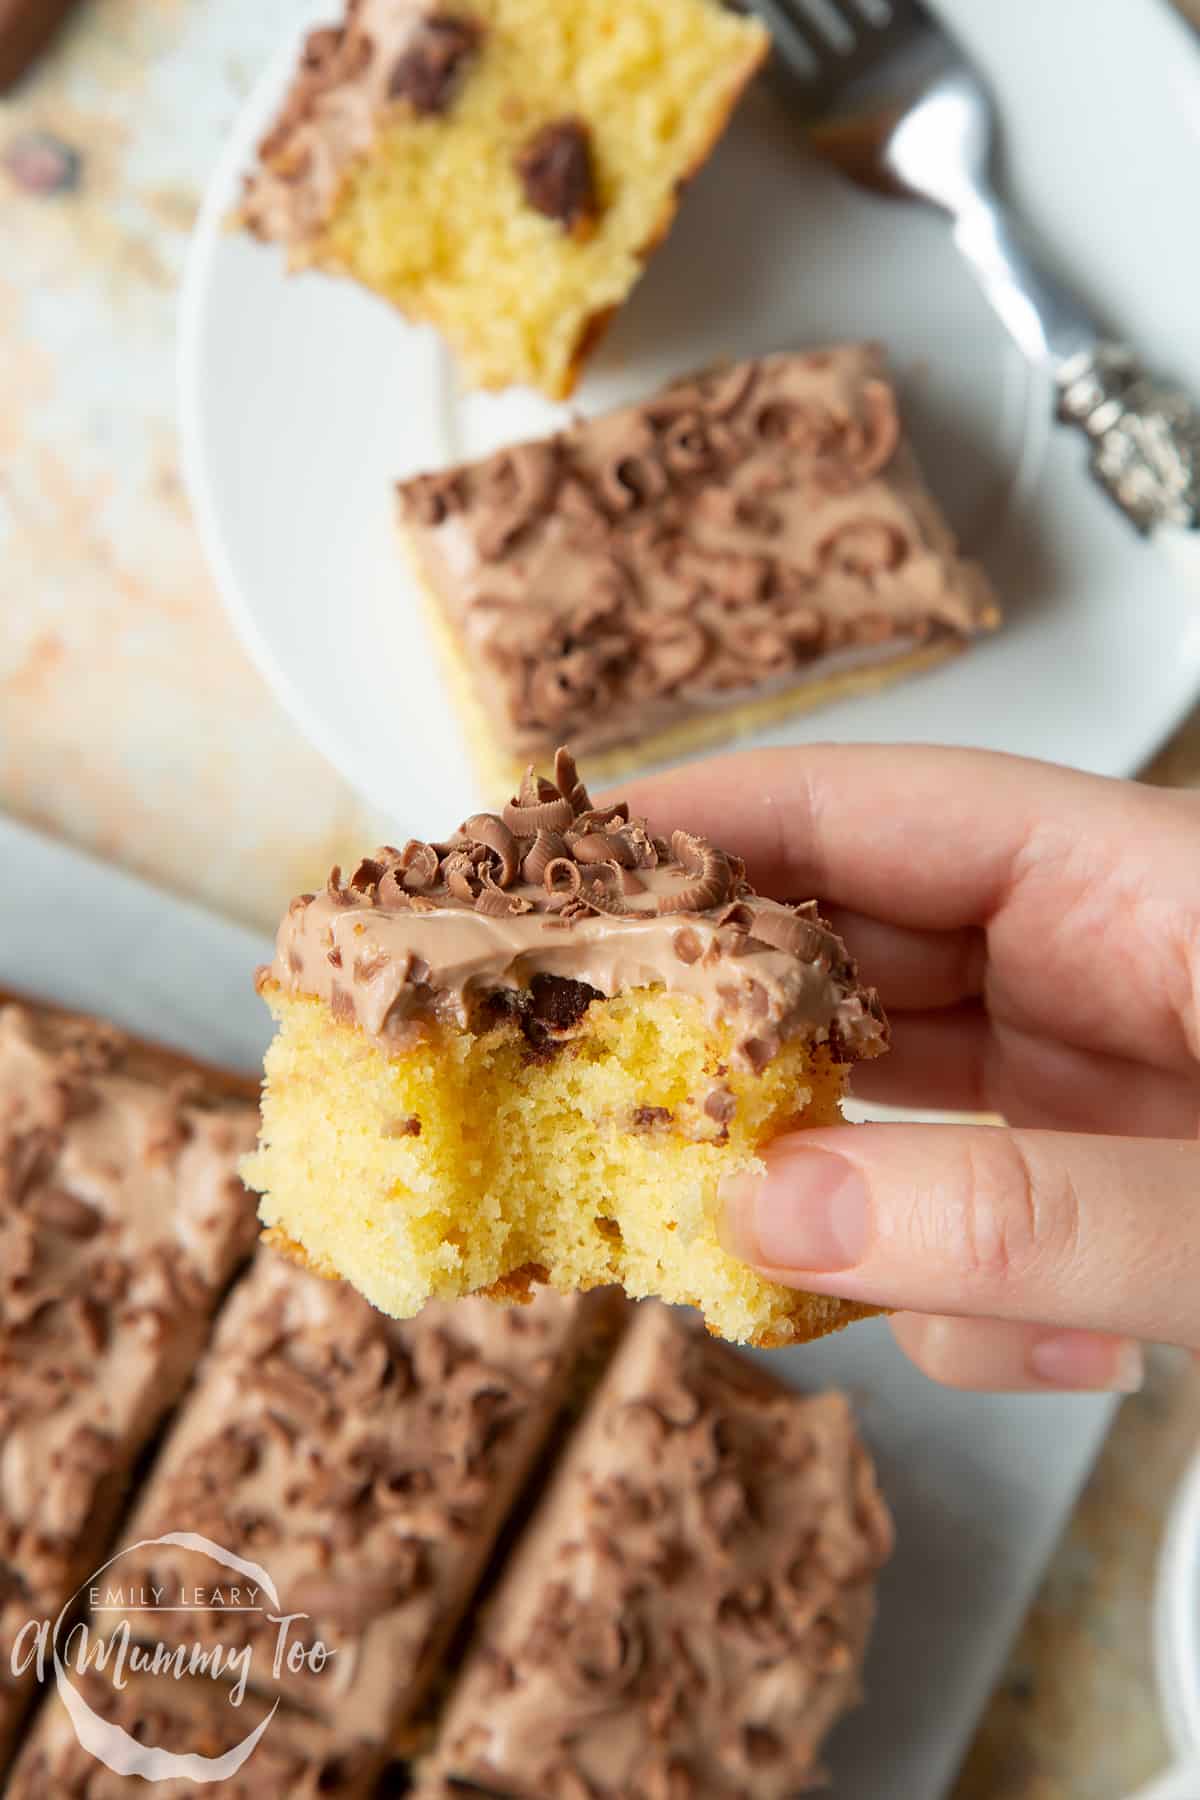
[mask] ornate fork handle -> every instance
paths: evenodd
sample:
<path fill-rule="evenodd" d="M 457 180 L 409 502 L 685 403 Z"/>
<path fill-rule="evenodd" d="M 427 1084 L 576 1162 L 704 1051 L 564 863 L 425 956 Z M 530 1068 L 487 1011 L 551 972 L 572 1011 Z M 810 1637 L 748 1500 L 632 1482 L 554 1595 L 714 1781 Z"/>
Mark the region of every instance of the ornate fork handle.
<path fill-rule="evenodd" d="M 1103 489 L 1139 530 L 1147 533 L 1161 525 L 1200 529 L 1200 410 L 1184 391 L 1151 376 L 1128 347 L 1103 338 L 1084 302 L 1046 268 L 1028 247 L 990 183 L 991 105 L 975 73 L 959 62 L 925 89 L 919 100 L 889 123 L 875 154 L 889 188 L 935 204 L 952 218 L 955 241 L 995 311 L 1030 362 L 1053 371 L 1059 418 L 1083 429 L 1091 444 L 1091 470 Z"/>
<path fill-rule="evenodd" d="M 1143 533 L 1165 523 L 1200 530 L 1200 410 L 1182 390 L 1155 379 L 1142 366 L 1132 351 L 1120 344 L 1104 341 L 1063 361 L 1056 371 L 1059 418 L 1083 428 L 1091 443 L 1091 467 L 1095 478 Z"/>
<path fill-rule="evenodd" d="M 1028 359 L 1054 371 L 1059 419 L 1082 428 L 1091 443 L 1091 472 L 1111 498 L 1143 534 L 1165 524 L 1200 530 L 1200 410 L 1184 391 L 1152 377 L 1129 348 L 1100 336 L 1087 308 L 1030 253 L 979 169 L 968 184 L 950 179 L 943 191 L 935 191 L 928 169 L 919 166 L 918 179 L 897 160 L 908 148 L 899 133 L 888 147 L 889 167 L 913 192 L 942 206 L 954 219 L 955 240 L 990 302 Z M 968 77 L 949 78 L 930 93 L 961 100 Z"/>

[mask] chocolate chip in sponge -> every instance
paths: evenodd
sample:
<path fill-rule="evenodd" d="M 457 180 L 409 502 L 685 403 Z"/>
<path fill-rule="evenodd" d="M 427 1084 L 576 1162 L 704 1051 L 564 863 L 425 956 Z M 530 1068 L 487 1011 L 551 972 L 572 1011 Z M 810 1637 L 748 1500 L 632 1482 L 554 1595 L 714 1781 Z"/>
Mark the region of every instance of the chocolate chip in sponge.
<path fill-rule="evenodd" d="M 287 245 L 293 266 L 316 265 L 356 280 L 444 333 L 476 383 L 489 388 L 527 382 L 561 398 L 675 217 L 681 186 L 706 161 L 747 81 L 764 59 L 770 41 L 762 25 L 710 0 L 457 0 L 445 7 L 422 0 L 356 0 L 340 25 L 311 33 L 281 114 L 260 148 L 258 166 L 247 179 L 242 215 L 250 231 Z"/>
<path fill-rule="evenodd" d="M 763 1149 L 779 1132 L 838 1122 L 850 1064 L 885 1049 L 888 1032 L 879 1004 L 814 906 L 789 907 L 755 894 L 738 859 L 684 830 L 657 839 L 619 802 L 594 807 L 566 751 L 558 753 L 553 781 L 529 776 L 501 813 L 476 815 L 447 841 L 385 848 L 291 905 L 260 986 L 279 1026 L 266 1060 L 260 1147 L 244 1167 L 272 1239 L 324 1274 L 343 1276 L 385 1312 L 407 1317 L 429 1300 L 483 1291 L 513 1299 L 542 1281 L 568 1292 L 607 1284 L 699 1308 L 711 1331 L 732 1340 L 770 1345 L 816 1337 L 862 1314 L 862 1307 L 769 1283 L 726 1252 L 718 1239 L 717 1186 L 723 1176 L 760 1167 Z"/>

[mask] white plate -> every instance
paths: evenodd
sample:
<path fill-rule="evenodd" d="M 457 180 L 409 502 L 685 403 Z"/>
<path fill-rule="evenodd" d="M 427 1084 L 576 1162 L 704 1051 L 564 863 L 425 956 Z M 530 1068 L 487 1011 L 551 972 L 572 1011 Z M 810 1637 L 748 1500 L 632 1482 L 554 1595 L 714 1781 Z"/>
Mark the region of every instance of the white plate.
<path fill-rule="evenodd" d="M 784 725 L 764 741 L 844 738 L 939 741 L 999 747 L 1120 775 L 1136 770 L 1200 691 L 1200 580 L 1190 589 L 1161 550 L 1142 544 L 1086 479 L 1080 442 L 1048 423 L 1047 397 L 1008 346 L 933 215 L 857 193 L 807 156 L 772 99 L 757 93 L 685 201 L 680 220 L 590 370 L 577 401 L 589 413 L 644 393 L 661 379 L 717 357 L 841 337 L 879 337 L 892 349 L 922 459 L 966 542 L 988 561 L 1007 600 L 1010 621 L 999 639 L 921 681 Z M 273 113 L 295 55 L 287 44 L 246 105 L 206 198 L 191 257 L 181 321 L 182 428 L 190 491 L 220 587 L 252 655 L 303 729 L 382 812 L 413 831 L 468 813 L 480 797 L 391 534 L 393 479 L 550 428 L 563 413 L 529 393 L 465 395 L 439 342 L 346 281 L 285 276 L 280 255 L 224 228 L 254 144 Z M 1118 21 L 1088 0 L 1012 8 L 984 0 L 945 0 L 945 8 L 992 78 L 1005 122 L 1005 170 L 1026 218 L 1111 324 L 1200 390 L 1200 238 L 1192 229 L 1200 120 L 1200 57 L 1166 0 L 1128 0 Z M 310 14 L 328 18 L 337 0 L 319 0 Z"/>
<path fill-rule="evenodd" d="M 1155 1599 L 1155 1657 L 1163 1711 L 1173 1750 L 1180 1759 L 1189 1759 L 1200 1788 L 1200 1456 L 1196 1457 L 1183 1479 L 1172 1509 L 1160 1559 Z"/>
<path fill-rule="evenodd" d="M 881 1584 L 879 1623 L 867 1670 L 868 1702 L 839 1730 L 831 1746 L 832 1800 L 940 1800 L 954 1775 L 977 1716 L 1112 1416 L 1108 1398 L 974 1396 L 935 1389 L 900 1356 L 882 1322 L 872 1322 L 805 1349 L 765 1354 L 768 1366 L 800 1386 L 844 1385 L 854 1393 L 898 1526 L 898 1551 Z M 265 1009 L 253 991 L 252 971 L 271 951 L 266 941 L 0 818 L 0 989 L 7 986 L 116 1017 L 125 1027 L 223 1065 L 250 1070 L 259 1065 L 269 1026 Z"/>
<path fill-rule="evenodd" d="M 1198 1456 L 1186 1471 L 1172 1506 L 1159 1559 L 1154 1606 L 1154 1653 L 1164 1722 L 1175 1761 L 1172 1768 L 1139 1792 L 1132 1800 L 1196 1800 L 1200 1793 L 1200 1460 Z"/>

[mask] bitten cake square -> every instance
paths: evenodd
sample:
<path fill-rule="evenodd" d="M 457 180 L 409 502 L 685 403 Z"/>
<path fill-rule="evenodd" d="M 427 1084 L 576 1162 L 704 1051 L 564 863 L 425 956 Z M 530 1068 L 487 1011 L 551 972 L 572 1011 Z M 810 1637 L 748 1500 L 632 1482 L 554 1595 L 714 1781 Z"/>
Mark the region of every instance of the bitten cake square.
<path fill-rule="evenodd" d="M 54 1618 L 100 1561 L 138 1458 L 185 1386 L 228 1278 L 255 1242 L 254 1208 L 237 1174 L 239 1159 L 254 1141 L 255 1115 L 247 1084 L 189 1068 L 181 1059 L 142 1046 L 100 1022 L 9 1003 L 0 1007 L 0 1766 L 31 1693 L 35 1670 L 13 1671 L 13 1644 L 29 1622 Z"/>
<path fill-rule="evenodd" d="M 643 403 L 578 423 L 554 436 L 398 485 L 400 531 L 442 649 L 454 693 L 487 780 L 499 783 L 567 738 L 601 774 L 684 753 L 756 730 L 785 716 L 928 669 L 999 623 L 998 605 L 981 567 L 963 559 L 902 435 L 895 390 L 876 348 L 861 345 L 767 357 L 678 382 Z"/>
<path fill-rule="evenodd" d="M 883 1051 L 888 1033 L 875 991 L 862 987 L 844 946 L 811 905 L 793 907 L 757 896 L 737 858 L 684 831 L 654 839 L 621 802 L 594 807 L 566 751 L 558 753 L 553 781 L 529 776 L 501 814 L 477 814 L 447 841 L 382 848 L 344 879 L 336 868 L 323 891 L 293 901 L 259 985 L 279 1026 L 266 1060 L 260 1150 L 243 1165 L 271 1238 L 320 1272 L 344 1277 L 386 1313 L 409 1317 L 430 1300 L 484 1291 L 514 1298 L 539 1281 L 569 1292 L 608 1284 L 700 1308 L 711 1330 L 731 1339 L 772 1345 L 817 1336 L 862 1314 L 862 1307 L 770 1284 L 726 1252 L 717 1238 L 718 1180 L 760 1166 L 762 1150 L 780 1131 L 838 1122 L 850 1063 Z"/>
<path fill-rule="evenodd" d="M 643 1308 L 501 1584 L 447 1713 L 438 1747 L 415 1800 L 451 1800 L 456 1777 L 510 1800 L 786 1800 L 819 1784 L 818 1751 L 833 1722 L 860 1697 L 860 1671 L 874 1613 L 874 1579 L 892 1551 L 892 1523 L 843 1395 L 800 1396 L 654 1305 Z"/>
<path fill-rule="evenodd" d="M 293 266 L 315 265 L 351 277 L 444 333 L 476 383 L 487 388 L 526 382 L 558 398 L 571 391 L 583 360 L 629 292 L 676 213 L 681 188 L 711 152 L 743 88 L 768 52 L 765 28 L 711 0 L 524 0 L 349 0 L 343 24 L 310 33 L 291 91 L 246 183 L 242 219 L 256 235 L 286 244 Z"/>
<path fill-rule="evenodd" d="M 225 1573 L 206 1556 L 159 1537 L 196 1532 L 231 1555 L 264 1565 L 278 1593 L 278 1607 L 262 1597 L 253 1609 L 132 1614 L 133 1639 L 203 1649 L 242 1659 L 249 1688 L 288 1699 L 335 1729 L 340 1744 L 391 1744 L 413 1721 L 516 1498 L 559 1413 L 592 1308 L 546 1290 L 529 1308 L 501 1309 L 479 1300 L 429 1308 L 400 1324 L 383 1316 L 345 1284 L 320 1280 L 265 1250 L 225 1307 L 207 1357 L 126 1530 L 127 1541 L 149 1547 L 121 1556 L 120 1584 L 131 1593 L 192 1594 Z M 296 1615 L 280 1658 L 278 1616 Z"/>

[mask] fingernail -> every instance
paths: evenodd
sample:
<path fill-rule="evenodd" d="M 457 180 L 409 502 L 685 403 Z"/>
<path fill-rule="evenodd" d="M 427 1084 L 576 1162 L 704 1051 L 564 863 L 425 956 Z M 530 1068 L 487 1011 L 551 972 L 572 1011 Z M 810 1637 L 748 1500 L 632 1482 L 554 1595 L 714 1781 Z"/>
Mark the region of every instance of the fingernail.
<path fill-rule="evenodd" d="M 1129 1394 L 1139 1391 L 1144 1384 L 1145 1364 L 1142 1347 L 1135 1341 L 1087 1332 L 1064 1331 L 1048 1334 L 1033 1341 L 1029 1351 L 1029 1362 L 1032 1373 L 1043 1383 L 1065 1389 L 1107 1391 Z"/>
<path fill-rule="evenodd" d="M 720 1196 L 724 1215 L 722 1241 L 730 1252 L 751 1263 L 779 1269 L 831 1272 L 850 1268 L 860 1261 L 866 1246 L 868 1229 L 868 1194 L 859 1171 L 839 1156 L 816 1148 L 777 1155 L 764 1175 L 739 1174 L 722 1181 Z"/>

